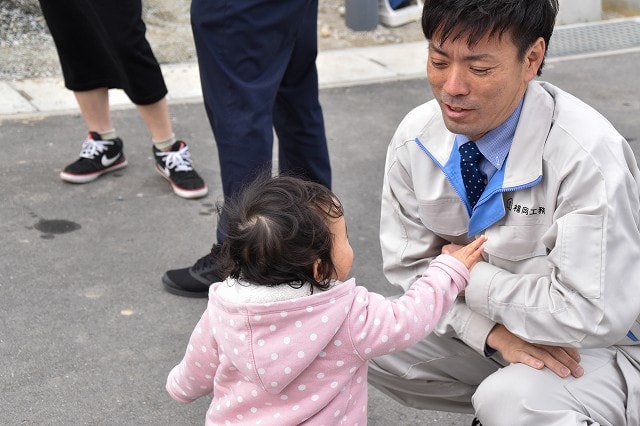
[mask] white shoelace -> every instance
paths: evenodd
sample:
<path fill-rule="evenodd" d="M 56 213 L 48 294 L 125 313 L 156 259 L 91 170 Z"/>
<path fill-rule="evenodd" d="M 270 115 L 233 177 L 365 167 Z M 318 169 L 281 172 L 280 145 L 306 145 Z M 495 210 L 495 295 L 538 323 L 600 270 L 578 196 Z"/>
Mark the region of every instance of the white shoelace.
<path fill-rule="evenodd" d="M 185 145 L 177 151 L 171 151 L 163 152 L 165 151 L 156 152 L 156 155 L 163 157 L 166 167 L 171 170 L 182 171 L 189 171 L 193 170 L 189 149 L 187 145 Z"/>
<path fill-rule="evenodd" d="M 83 143 L 80 155 L 83 158 L 92 159 L 106 151 L 110 145 L 113 145 L 113 142 L 108 140 L 95 140 L 89 137 L 87 137 Z"/>

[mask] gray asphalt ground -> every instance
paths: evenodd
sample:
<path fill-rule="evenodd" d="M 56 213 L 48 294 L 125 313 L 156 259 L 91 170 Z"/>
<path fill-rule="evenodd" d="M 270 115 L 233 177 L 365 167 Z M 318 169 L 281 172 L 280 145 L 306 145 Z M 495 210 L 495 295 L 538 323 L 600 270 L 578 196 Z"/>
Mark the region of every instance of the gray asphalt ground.
<path fill-rule="evenodd" d="M 206 397 L 190 405 L 178 405 L 163 391 L 167 373 L 181 359 L 190 331 L 205 307 L 205 300 L 182 298 L 163 292 L 160 279 L 166 269 L 187 266 L 206 253 L 214 239 L 215 205 L 221 193 L 217 155 L 214 142 L 201 102 L 171 105 L 176 135 L 189 141 L 196 167 L 210 186 L 210 196 L 190 202 L 174 196 L 166 182 L 155 172 L 147 133 L 135 110 L 116 111 L 114 121 L 125 143 L 129 167 L 89 184 L 76 186 L 59 180 L 59 170 L 77 156 L 84 131 L 83 121 L 77 114 L 0 121 L 0 201 L 0 425 L 200 425 L 209 402 Z M 379 200 L 386 146 L 400 120 L 412 107 L 432 97 L 425 79 L 321 90 L 334 172 L 334 189 L 345 204 L 349 234 L 357 257 L 352 273 L 365 286 L 389 296 L 392 292 L 381 274 L 381 257 L 378 242 Z M 542 77 L 577 95 L 603 113 L 630 142 L 637 157 L 640 152 L 640 52 L 551 62 Z M 470 425 L 473 416 L 404 408 L 372 389 L 369 408 L 369 425 L 401 425 L 432 424 L 455 426 Z"/>

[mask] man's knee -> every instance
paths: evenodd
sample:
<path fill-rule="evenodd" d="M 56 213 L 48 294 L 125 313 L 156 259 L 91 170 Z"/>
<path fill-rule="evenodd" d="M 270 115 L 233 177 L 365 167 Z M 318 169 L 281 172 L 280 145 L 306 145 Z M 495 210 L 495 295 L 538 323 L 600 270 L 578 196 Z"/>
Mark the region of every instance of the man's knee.
<path fill-rule="evenodd" d="M 531 384 L 532 383 L 522 383 L 522 380 L 515 378 L 504 368 L 489 376 L 478 386 L 472 398 L 473 405 L 476 411 L 482 410 L 493 411 L 504 406 L 510 406 L 521 403 Z"/>
<path fill-rule="evenodd" d="M 505 424 L 513 425 L 513 419 L 517 419 L 522 411 L 523 405 L 527 403 L 530 399 L 532 392 L 540 392 L 534 383 L 523 378 L 518 371 L 512 371 L 511 366 L 501 369 L 486 378 L 478 387 L 472 398 L 472 404 L 478 418 L 486 424 L 496 425 Z"/>
<path fill-rule="evenodd" d="M 569 413 L 575 409 L 576 401 L 565 386 L 571 379 L 561 379 L 548 369 L 537 370 L 523 364 L 513 364 L 499 370 L 486 378 L 478 387 L 472 398 L 472 403 L 479 419 L 486 424 L 497 425 L 512 425 L 513 419 L 529 418 L 535 414 L 545 412 L 553 419 L 553 412 L 564 412 Z"/>

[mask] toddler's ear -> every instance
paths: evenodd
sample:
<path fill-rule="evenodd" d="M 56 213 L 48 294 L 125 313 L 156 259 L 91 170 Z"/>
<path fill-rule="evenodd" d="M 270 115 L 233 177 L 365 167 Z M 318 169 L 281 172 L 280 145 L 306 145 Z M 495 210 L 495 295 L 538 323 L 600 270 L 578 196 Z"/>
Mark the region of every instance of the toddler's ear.
<path fill-rule="evenodd" d="M 320 279 L 318 272 L 321 262 L 321 261 L 322 260 L 318 259 L 314 262 L 313 267 L 313 275 L 316 280 L 319 281 Z"/>

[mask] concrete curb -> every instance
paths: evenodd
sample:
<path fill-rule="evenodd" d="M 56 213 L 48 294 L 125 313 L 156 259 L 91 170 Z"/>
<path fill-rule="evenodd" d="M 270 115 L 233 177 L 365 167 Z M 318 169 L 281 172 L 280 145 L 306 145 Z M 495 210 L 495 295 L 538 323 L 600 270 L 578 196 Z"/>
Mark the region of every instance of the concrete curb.
<path fill-rule="evenodd" d="M 373 83 L 377 82 L 415 78 L 425 75 L 426 53 L 427 42 L 416 42 L 393 45 L 323 51 L 318 54 L 317 63 L 320 87 L 323 88 Z M 0 82 L 0 119 L 22 118 L 32 116 L 65 114 L 77 112 L 77 105 L 73 93 L 65 88 L 62 77 L 53 77 Z M 197 102 L 202 100 L 197 62 L 162 65 L 162 71 L 169 91 L 168 98 L 169 102 Z M 122 90 L 110 90 L 110 99 L 113 109 L 130 108 L 134 106 Z"/>

